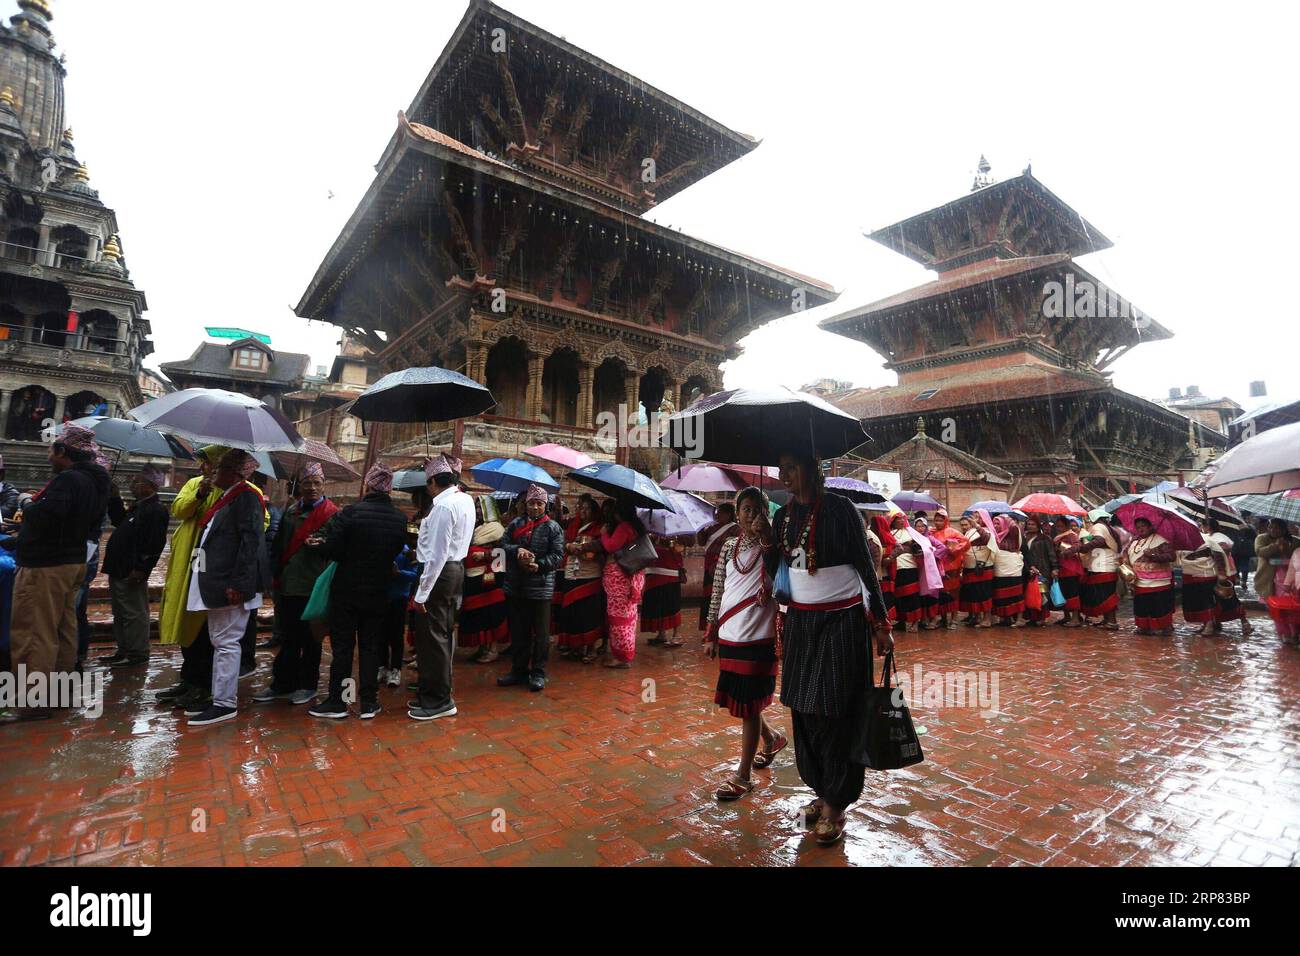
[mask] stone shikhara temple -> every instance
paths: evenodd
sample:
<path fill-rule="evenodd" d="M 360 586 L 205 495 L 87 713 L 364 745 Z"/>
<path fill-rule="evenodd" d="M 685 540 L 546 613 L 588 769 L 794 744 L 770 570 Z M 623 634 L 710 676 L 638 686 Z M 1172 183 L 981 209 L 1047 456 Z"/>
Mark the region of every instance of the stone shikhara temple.
<path fill-rule="evenodd" d="M 48 0 L 19 0 L 20 12 L 0 27 L 0 447 L 10 480 L 37 484 L 48 475 L 47 446 L 41 435 L 54 423 L 96 412 L 119 416 L 144 400 L 139 381 L 141 360 L 152 351 L 144 294 L 133 286 L 124 260 L 115 213 L 103 205 L 75 151 L 72 132 L 64 122 L 64 66 L 51 33 L 52 10 Z"/>
<path fill-rule="evenodd" d="M 720 363 L 738 354 L 736 341 L 771 319 L 835 299 L 829 285 L 707 243 L 643 218 L 656 204 L 754 149 L 758 141 L 725 127 L 664 92 L 484 0 L 474 0 L 395 131 L 371 187 L 315 275 L 296 310 L 301 317 L 335 323 L 371 349 L 382 372 L 426 364 L 458 369 L 489 386 L 499 403 L 491 415 L 428 433 L 434 446 L 458 445 L 468 461 L 513 453 L 535 442 L 558 441 L 607 459 L 612 449 L 596 441 L 597 416 L 625 405 L 630 415 L 658 412 L 721 388 Z M 420 454 L 425 446 L 425 426 L 386 426 L 381 433 L 386 455 Z"/>
<path fill-rule="evenodd" d="M 1225 446 L 1226 436 L 1194 424 L 1178 413 L 1114 387 L 1105 370 L 1138 344 L 1169 338 L 1172 334 L 1075 263 L 1073 257 L 1109 248 L 1113 243 L 1027 171 L 1014 178 L 994 183 L 981 156 L 980 174 L 968 195 L 869 234 L 870 238 L 939 273 L 935 281 L 822 321 L 822 328 L 869 344 L 898 375 L 897 386 L 843 391 L 825 398 L 866 420 L 875 443 L 867 453 L 880 454 L 926 433 L 1014 475 L 1010 500 L 1040 489 L 1078 494 L 1090 489 L 1103 501 L 1129 478 L 1166 474 L 1199 467 L 1202 449 Z"/>

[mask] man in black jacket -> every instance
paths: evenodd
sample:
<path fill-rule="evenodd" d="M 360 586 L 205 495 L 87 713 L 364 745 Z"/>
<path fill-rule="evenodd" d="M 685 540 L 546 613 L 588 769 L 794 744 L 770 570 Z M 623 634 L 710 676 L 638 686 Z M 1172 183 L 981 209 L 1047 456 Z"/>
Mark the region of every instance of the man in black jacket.
<path fill-rule="evenodd" d="M 169 517 L 168 509 L 158 500 L 157 491 L 166 484 L 165 474 L 152 464 L 130 479 L 130 489 L 136 501 L 129 509 L 125 506 L 115 485 L 111 486 L 108 513 L 115 529 L 106 546 L 102 568 L 108 577 L 113 616 L 113 628 L 117 652 L 100 660 L 113 668 L 147 664 L 149 657 L 149 613 L 148 580 L 165 546 Z"/>
<path fill-rule="evenodd" d="M 547 492 L 534 483 L 528 489 L 525 502 L 526 514 L 510 523 L 502 540 L 507 562 L 507 575 L 504 584 L 509 609 L 512 667 L 510 672 L 498 678 L 498 687 L 527 683 L 533 693 L 543 690 L 546 682 L 545 667 L 549 653 L 550 636 L 549 632 L 555 574 L 564 560 L 564 532 L 557 522 L 546 515 Z"/>
<path fill-rule="evenodd" d="M 68 424 L 52 444 L 48 456 L 55 475 L 24 510 L 15 556 L 19 566 L 13 588 L 11 651 L 13 668 L 25 665 L 26 673 L 70 673 L 77 663 L 77 599 L 86 571 L 87 543 L 105 510 L 111 480 L 107 472 L 94 461 L 98 449 L 90 429 Z M 53 713 L 49 707 L 33 707 L 15 713 L 4 722 L 48 718 Z"/>
<path fill-rule="evenodd" d="M 208 634 L 213 650 L 212 703 L 200 710 L 201 702 L 186 712 L 191 727 L 204 726 L 235 718 L 237 711 L 237 692 L 240 667 L 240 644 L 250 612 L 261 606 L 263 592 L 270 587 L 271 579 L 264 533 L 266 513 L 262 495 L 248 480 L 256 467 L 256 460 L 248 453 L 237 449 L 226 452 L 219 461 L 213 483 L 222 494 L 200 519 L 200 538 L 195 554 L 186 610 L 197 611 L 206 610 Z"/>
<path fill-rule="evenodd" d="M 338 564 L 331 584 L 328 617 L 332 656 L 328 699 L 310 709 L 310 716 L 335 719 L 349 716 L 344 682 L 352 679 L 354 647 L 359 643 L 360 717 L 365 720 L 378 715 L 378 651 L 395 561 L 406 543 L 407 519 L 391 502 L 393 471 L 378 462 L 366 473 L 364 498 L 335 515 L 328 539 L 306 540 L 309 545 L 323 544 L 323 554 Z"/>

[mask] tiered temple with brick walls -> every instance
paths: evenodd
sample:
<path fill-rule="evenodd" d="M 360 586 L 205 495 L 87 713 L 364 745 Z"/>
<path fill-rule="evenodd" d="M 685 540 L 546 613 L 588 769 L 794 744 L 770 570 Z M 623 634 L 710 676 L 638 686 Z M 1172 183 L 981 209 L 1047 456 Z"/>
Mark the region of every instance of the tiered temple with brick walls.
<path fill-rule="evenodd" d="M 895 387 L 849 390 L 825 397 L 866 420 L 876 455 L 911 440 L 922 418 L 927 433 L 1016 476 L 1008 497 L 1050 490 L 1109 498 L 1130 480 L 1192 466 L 1199 446 L 1224 445 L 1224 435 L 1194 426 L 1178 413 L 1114 387 L 1106 369 L 1138 344 L 1169 338 L 1171 333 L 1078 265 L 1072 257 L 1110 248 L 1112 242 L 1030 173 L 994 183 L 982 157 L 980 174 L 969 195 L 869 234 L 870 238 L 937 272 L 935 281 L 822 321 L 822 328 L 869 344 L 899 376 Z"/>
<path fill-rule="evenodd" d="M 500 404 L 489 414 L 452 426 L 431 426 L 427 441 L 434 447 L 459 446 L 467 462 L 516 453 L 534 442 L 557 441 L 609 459 L 615 448 L 597 440 L 597 415 L 626 407 L 628 416 L 681 407 L 693 398 L 721 388 L 720 363 L 738 354 L 737 340 L 773 318 L 833 300 L 836 292 L 821 282 L 705 242 L 644 218 L 647 210 L 757 147 L 757 140 L 724 127 L 661 90 L 484 0 L 474 0 L 410 106 L 400 117 L 372 185 L 324 260 L 296 310 L 301 317 L 335 323 L 370 347 L 381 372 L 426 364 L 458 369 L 488 386 Z M 419 457 L 426 445 L 426 426 L 381 426 L 385 457 Z"/>

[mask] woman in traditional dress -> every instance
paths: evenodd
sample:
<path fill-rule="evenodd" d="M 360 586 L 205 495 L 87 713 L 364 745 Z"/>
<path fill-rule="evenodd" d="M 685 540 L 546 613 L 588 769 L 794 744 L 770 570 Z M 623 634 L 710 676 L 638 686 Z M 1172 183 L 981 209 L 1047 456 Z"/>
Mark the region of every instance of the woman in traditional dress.
<path fill-rule="evenodd" d="M 993 603 L 994 560 L 997 550 L 996 530 L 987 512 L 982 510 L 973 518 L 963 518 L 964 534 L 971 544 L 963 560 L 962 583 L 959 595 L 959 609 L 967 614 L 966 625 L 982 628 L 992 628 L 991 618 Z"/>
<path fill-rule="evenodd" d="M 596 644 L 604 638 L 606 615 L 605 594 L 602 583 L 604 553 L 594 543 L 601 534 L 600 508 L 592 494 L 583 494 L 578 498 L 577 513 L 566 533 L 565 589 L 561 603 L 557 641 L 588 665 L 596 659 Z"/>
<path fill-rule="evenodd" d="M 680 545 L 671 539 L 654 536 L 657 557 L 654 565 L 645 569 L 645 588 L 642 599 L 640 631 L 656 633 L 647 643 L 670 648 L 681 647 L 683 643 L 677 635 L 681 622 L 682 587 L 685 574 L 683 554 Z M 671 637 L 666 636 L 671 630 Z"/>
<path fill-rule="evenodd" d="M 1058 566 L 1057 550 L 1053 540 L 1046 532 L 1044 519 L 1031 515 L 1025 522 L 1025 541 L 1022 551 L 1025 568 L 1025 587 L 1038 587 L 1042 598 L 1040 607 L 1037 611 L 1026 606 L 1024 614 L 1025 621 L 1032 626 L 1041 626 L 1051 621 L 1051 604 L 1047 597 L 1046 591 L 1057 574 Z"/>
<path fill-rule="evenodd" d="M 1086 537 L 1081 535 L 1079 545 L 1066 550 L 1063 554 L 1082 557 L 1085 569 L 1080 589 L 1081 612 L 1085 618 L 1099 618 L 1107 630 L 1119 630 L 1116 615 L 1118 604 L 1117 582 L 1121 547 L 1114 530 L 1110 527 L 1111 515 L 1097 508 L 1088 515 L 1092 522 L 1090 534 Z"/>
<path fill-rule="evenodd" d="M 497 550 L 506 530 L 498 519 L 494 500 L 487 496 L 475 498 L 475 526 L 470 546 L 464 561 L 465 572 L 458 628 L 458 642 L 460 646 L 480 649 L 471 660 L 476 663 L 490 663 L 496 661 L 509 643 L 508 607 L 502 579 L 497 573 L 504 570 L 504 551 Z"/>
<path fill-rule="evenodd" d="M 1291 534 L 1286 521 L 1272 517 L 1258 535 L 1255 542 L 1255 553 L 1257 560 L 1256 570 L 1254 579 L 1256 592 L 1261 599 L 1266 600 L 1274 593 L 1276 576 L 1282 573 L 1298 543 L 1296 538 Z"/>
<path fill-rule="evenodd" d="M 741 535 L 725 540 L 715 570 L 713 590 L 708 598 L 707 627 L 704 640 L 707 655 L 719 657 L 719 673 L 714 702 L 742 721 L 741 756 L 735 773 L 715 791 L 716 798 L 723 801 L 735 800 L 754 789 L 750 769 L 770 767 L 776 754 L 787 746 L 789 740 L 765 721 L 762 711 L 772 702 L 778 666 L 776 652 L 776 602 L 771 598 L 772 581 L 765 559 L 773 550 L 766 496 L 756 487 L 748 487 L 737 494 L 735 508 Z M 757 753 L 760 737 L 765 749 Z"/>
<path fill-rule="evenodd" d="M 935 513 L 934 526 L 931 532 L 931 538 L 942 544 L 945 550 L 940 569 L 943 575 L 943 586 L 946 597 L 941 601 L 940 618 L 941 627 L 956 628 L 959 603 L 963 564 L 971 543 L 962 532 L 952 526 L 947 509 L 940 509 Z"/>
<path fill-rule="evenodd" d="M 699 533 L 695 544 L 704 548 L 702 593 L 705 597 L 699 609 L 699 627 L 702 633 L 707 625 L 708 602 L 707 595 L 711 594 L 714 572 L 719 559 L 722 545 L 728 539 L 737 536 L 739 532 L 735 519 L 734 506 L 731 502 L 724 502 L 717 505 L 714 512 L 714 522 Z"/>
<path fill-rule="evenodd" d="M 1215 590 L 1219 575 L 1213 545 L 1207 540 L 1201 548 L 1191 551 L 1177 551 L 1176 556 L 1181 572 L 1181 594 L 1183 619 L 1190 624 L 1199 624 L 1200 628 L 1195 632 L 1198 637 L 1208 634 L 1214 620 Z"/>
<path fill-rule="evenodd" d="M 1285 644 L 1300 646 L 1300 547 L 1292 552 L 1287 564 L 1279 569 L 1273 580 L 1274 592 L 1267 599 L 1270 616 L 1274 622 L 1279 636 Z"/>
<path fill-rule="evenodd" d="M 1215 561 L 1217 575 L 1213 613 L 1213 633 L 1221 635 L 1223 622 L 1240 620 L 1242 637 L 1250 636 L 1253 630 L 1244 607 L 1237 594 L 1238 569 L 1235 560 L 1233 539 L 1223 531 L 1217 519 L 1210 517 L 1201 522 L 1201 530 L 1208 545 L 1223 555 L 1223 562 Z"/>
<path fill-rule="evenodd" d="M 919 561 L 922 607 L 925 617 L 920 626 L 926 630 L 940 629 L 947 616 L 949 606 L 948 595 L 943 586 L 943 565 L 947 556 L 947 549 L 943 541 L 935 536 L 927 518 L 920 514 L 914 521 L 914 529 L 923 551 Z"/>
<path fill-rule="evenodd" d="M 890 556 L 893 560 L 895 569 L 894 590 L 896 619 L 905 634 L 911 624 L 919 632 L 924 624 L 935 616 L 935 603 L 933 597 L 922 593 L 922 565 L 924 555 L 920 538 L 924 537 L 924 532 L 913 528 L 905 516 L 897 514 L 892 531 L 896 544 Z"/>
<path fill-rule="evenodd" d="M 897 621 L 895 590 L 895 564 L 892 554 L 897 542 L 893 535 L 891 519 L 876 514 L 872 519 L 875 533 L 881 544 L 882 554 L 878 563 L 879 570 L 878 577 L 883 599 L 883 609 L 878 623 Z"/>
<path fill-rule="evenodd" d="M 1137 634 L 1171 636 L 1175 601 L 1171 567 L 1176 558 L 1175 550 L 1167 540 L 1155 533 L 1152 523 L 1143 517 L 1134 521 L 1135 536 L 1123 553 L 1122 564 L 1133 573 L 1133 605 Z"/>
<path fill-rule="evenodd" d="M 602 578 L 606 599 L 606 622 L 611 660 L 605 662 L 606 668 L 629 669 L 635 655 L 638 611 L 645 583 L 645 569 L 628 575 L 613 556 L 620 550 L 647 533 L 633 505 L 628 499 L 607 500 L 603 512 L 605 525 L 598 540 L 594 543 L 606 556 Z"/>
<path fill-rule="evenodd" d="M 818 844 L 828 846 L 842 838 L 848 807 L 861 797 L 866 767 L 850 758 L 855 721 L 864 690 L 872 685 L 870 610 L 883 602 L 861 520 L 849 499 L 823 492 L 821 466 L 814 458 L 786 454 L 780 457 L 780 480 L 792 498 L 774 517 L 774 538 L 789 567 L 791 597 L 782 628 L 783 657 L 781 702 L 791 709 L 798 771 L 818 797 L 804 809 L 805 825 L 813 827 Z M 888 623 L 876 633 L 876 650 L 883 655 L 894 648 Z"/>
<path fill-rule="evenodd" d="M 1021 550 L 1022 536 L 1020 528 L 1004 514 L 993 518 L 998 548 L 994 556 L 992 609 L 995 616 L 999 618 L 998 625 L 1004 627 L 1020 627 L 1016 619 L 1024 609 L 1024 584 L 1023 580 L 1024 560 Z"/>
<path fill-rule="evenodd" d="M 1080 584 L 1084 571 L 1083 562 L 1075 550 L 1080 542 L 1078 534 L 1079 520 L 1072 516 L 1059 516 L 1055 522 L 1053 541 L 1058 558 L 1055 580 L 1065 601 L 1062 627 L 1073 628 L 1082 626 L 1080 598 Z"/>

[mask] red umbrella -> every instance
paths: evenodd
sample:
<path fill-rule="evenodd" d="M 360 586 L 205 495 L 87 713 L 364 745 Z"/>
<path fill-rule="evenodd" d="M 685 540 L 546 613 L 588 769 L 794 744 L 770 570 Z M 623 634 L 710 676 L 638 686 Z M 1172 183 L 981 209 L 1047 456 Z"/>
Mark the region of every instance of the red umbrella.
<path fill-rule="evenodd" d="M 1033 493 L 1014 503 L 1013 507 L 1027 514 L 1062 515 L 1086 516 L 1087 512 L 1078 502 L 1066 495 L 1051 493 Z"/>
<path fill-rule="evenodd" d="M 524 454 L 536 457 L 542 460 L 559 465 L 571 470 L 581 469 L 595 463 L 595 459 L 579 451 L 557 443 L 544 443 L 524 450 Z"/>
<path fill-rule="evenodd" d="M 1204 539 L 1197 524 L 1172 506 L 1144 500 L 1138 500 L 1117 508 L 1113 515 L 1128 531 L 1136 533 L 1135 524 L 1138 519 L 1145 519 L 1151 523 L 1155 532 L 1168 541 L 1176 550 L 1189 551 L 1197 550 L 1204 546 Z"/>

